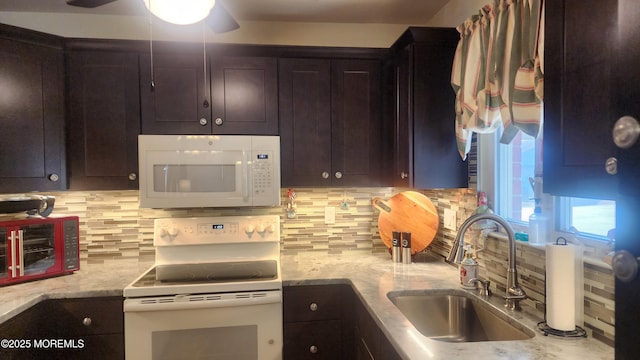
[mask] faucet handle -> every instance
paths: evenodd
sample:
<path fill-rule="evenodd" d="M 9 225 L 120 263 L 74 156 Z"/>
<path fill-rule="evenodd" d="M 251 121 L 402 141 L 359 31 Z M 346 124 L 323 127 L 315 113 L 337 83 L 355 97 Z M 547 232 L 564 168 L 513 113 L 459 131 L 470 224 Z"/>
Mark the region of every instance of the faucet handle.
<path fill-rule="evenodd" d="M 473 278 L 468 281 L 468 285 L 474 286 L 473 285 L 475 284 L 477 289 L 479 289 L 479 294 L 482 296 L 490 296 L 492 292 L 491 293 L 490 286 L 490 281 L 479 278 Z"/>

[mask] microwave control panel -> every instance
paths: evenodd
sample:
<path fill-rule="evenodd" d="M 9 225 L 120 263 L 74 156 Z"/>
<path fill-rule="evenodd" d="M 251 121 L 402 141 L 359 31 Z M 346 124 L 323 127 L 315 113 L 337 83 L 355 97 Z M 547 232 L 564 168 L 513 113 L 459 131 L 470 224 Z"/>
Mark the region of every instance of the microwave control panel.
<path fill-rule="evenodd" d="M 255 195 L 264 195 L 271 192 L 274 186 L 274 177 L 273 154 L 270 152 L 257 152 L 252 160 L 253 180 L 253 190 Z"/>

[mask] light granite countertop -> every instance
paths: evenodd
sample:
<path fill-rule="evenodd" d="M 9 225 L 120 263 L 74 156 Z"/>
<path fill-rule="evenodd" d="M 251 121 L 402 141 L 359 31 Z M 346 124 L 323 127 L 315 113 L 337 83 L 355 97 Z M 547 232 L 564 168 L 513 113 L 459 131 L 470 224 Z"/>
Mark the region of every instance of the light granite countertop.
<path fill-rule="evenodd" d="M 351 283 L 358 296 L 363 300 L 371 314 L 402 358 L 407 359 L 508 359 L 552 359 L 573 360 L 596 359 L 609 360 L 614 358 L 614 349 L 592 338 L 564 339 L 545 336 L 536 328 L 537 323 L 543 319 L 532 318 L 521 312 L 509 312 L 504 308 L 500 293 L 495 291 L 491 299 L 496 308 L 510 315 L 514 321 L 521 323 L 533 331 L 535 335 L 532 339 L 520 341 L 504 341 L 452 343 L 433 340 L 422 336 L 386 296 L 389 291 L 406 291 L 438 289 L 459 289 L 457 269 L 441 260 L 433 260 L 405 265 L 393 263 L 388 255 L 342 256 L 313 255 L 282 256 L 282 271 L 285 285 L 319 284 L 330 283 Z"/>
<path fill-rule="evenodd" d="M 567 340 L 544 335 L 536 329 L 536 323 L 543 319 L 533 319 L 522 313 L 509 313 L 501 305 L 496 307 L 509 314 L 513 320 L 522 324 L 534 331 L 535 335 L 532 339 L 520 341 L 503 341 L 460 343 L 450 343 L 433 340 L 422 336 L 386 296 L 391 291 L 442 289 L 458 289 L 456 269 L 442 261 L 428 260 L 408 265 L 392 263 L 388 255 L 328 255 L 308 253 L 300 255 L 282 255 L 282 273 L 285 286 L 313 284 L 350 283 L 377 323 L 403 359 L 468 359 L 472 358 L 489 359 L 560 359 L 564 360 L 581 359 L 614 359 L 614 349 L 592 338 Z M 0 323 L 5 321 L 46 298 L 72 298 L 122 295 L 122 289 L 145 271 L 153 263 L 130 260 L 119 260 L 104 264 L 82 264 L 81 269 L 72 275 L 64 276 L 0 288 Z M 495 293 L 492 298 L 492 303 L 500 303 L 500 294 Z"/>

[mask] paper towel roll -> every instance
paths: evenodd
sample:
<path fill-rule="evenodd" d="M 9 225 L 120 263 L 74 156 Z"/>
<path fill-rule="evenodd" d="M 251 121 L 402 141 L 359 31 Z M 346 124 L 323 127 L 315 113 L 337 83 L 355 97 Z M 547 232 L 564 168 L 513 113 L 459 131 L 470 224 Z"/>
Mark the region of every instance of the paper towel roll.
<path fill-rule="evenodd" d="M 546 248 L 546 318 L 548 326 L 554 329 L 564 331 L 574 331 L 576 328 L 575 307 L 576 303 L 575 282 L 575 251 L 574 246 L 570 244 L 564 245 L 565 244 L 547 243 Z"/>

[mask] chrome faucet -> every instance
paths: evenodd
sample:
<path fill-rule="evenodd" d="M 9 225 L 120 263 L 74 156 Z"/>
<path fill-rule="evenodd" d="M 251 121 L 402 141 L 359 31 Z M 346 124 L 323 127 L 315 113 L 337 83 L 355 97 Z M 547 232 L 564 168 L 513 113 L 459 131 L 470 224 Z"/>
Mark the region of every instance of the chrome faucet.
<path fill-rule="evenodd" d="M 463 258 L 464 235 L 467 229 L 474 223 L 481 220 L 491 220 L 497 223 L 503 227 L 507 233 L 509 245 L 508 259 L 509 265 L 507 272 L 507 284 L 505 298 L 505 306 L 510 309 L 515 310 L 520 310 L 520 306 L 519 302 L 527 297 L 525 291 L 519 286 L 516 265 L 516 245 L 514 231 L 508 222 L 502 218 L 494 214 L 488 213 L 476 214 L 470 217 L 462 223 L 456 236 L 453 242 L 451 251 L 446 261 L 460 264 Z"/>

